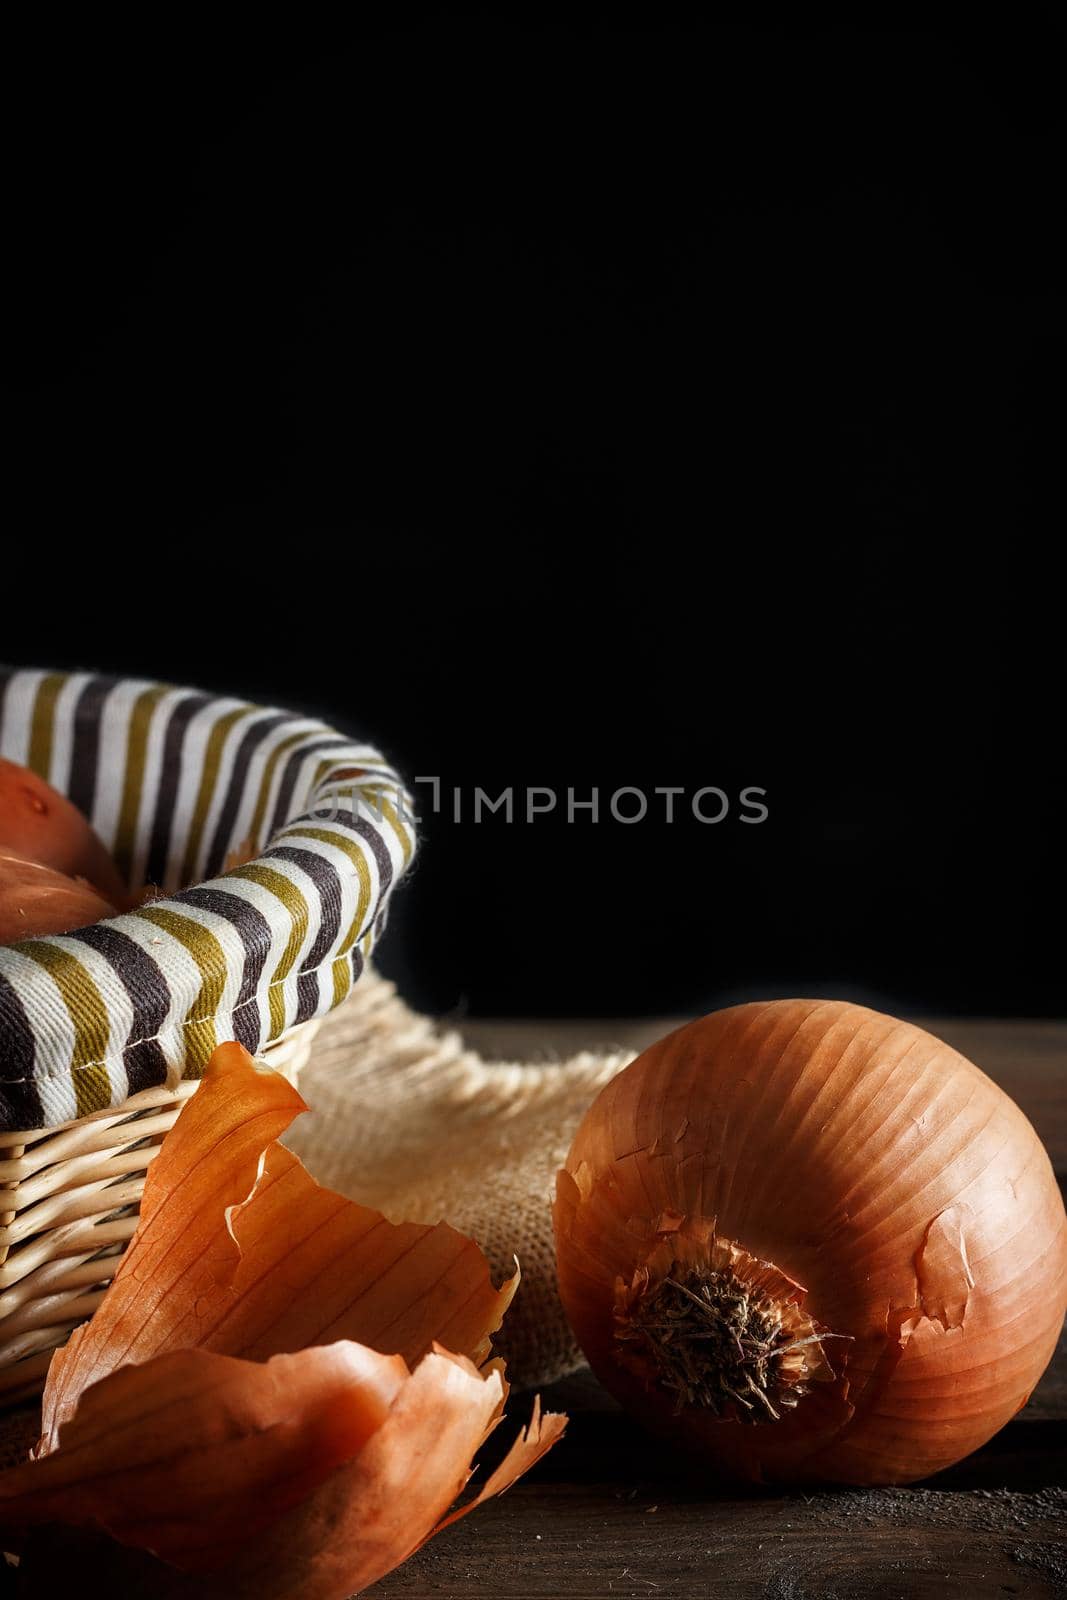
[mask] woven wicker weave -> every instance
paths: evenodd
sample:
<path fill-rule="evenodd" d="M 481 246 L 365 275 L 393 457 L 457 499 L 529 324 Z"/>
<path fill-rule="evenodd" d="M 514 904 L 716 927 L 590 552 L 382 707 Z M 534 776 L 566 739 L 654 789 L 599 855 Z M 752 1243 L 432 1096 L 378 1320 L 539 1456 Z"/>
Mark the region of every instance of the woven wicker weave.
<path fill-rule="evenodd" d="M 183 1081 L 173 1091 L 162 1087 L 136 1094 L 122 1106 L 51 1129 L 0 1133 L 0 1292 L 0 1406 L 24 1397 L 41 1388 L 53 1350 L 64 1342 L 74 1327 L 92 1316 L 135 1229 L 148 1166 L 183 1105 L 199 1086 L 196 1081 Z M 305 1022 L 263 1053 L 265 1061 L 294 1081 L 306 1062 L 319 1022 Z"/>

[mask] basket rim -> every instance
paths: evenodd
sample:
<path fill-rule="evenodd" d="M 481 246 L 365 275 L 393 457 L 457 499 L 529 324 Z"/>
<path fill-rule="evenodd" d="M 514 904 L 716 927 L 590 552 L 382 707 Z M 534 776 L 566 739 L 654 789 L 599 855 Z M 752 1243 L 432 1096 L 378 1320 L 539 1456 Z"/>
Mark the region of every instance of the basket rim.
<path fill-rule="evenodd" d="M 399 775 L 376 748 L 301 713 L 158 681 L 0 667 L 0 754 L 32 766 L 64 793 L 71 793 L 75 746 L 94 717 L 98 744 L 105 745 L 107 716 L 128 737 L 118 713 L 141 716 L 139 749 L 114 738 L 120 775 L 97 776 L 90 821 L 116 816 L 115 788 L 139 781 L 137 825 L 191 799 L 197 808 L 187 836 L 178 834 L 167 865 L 210 865 L 252 814 L 263 831 L 250 840 L 250 858 L 84 929 L 0 947 L 0 1129 L 55 1127 L 122 1104 L 142 1087 L 201 1070 L 215 1043 L 232 1036 L 255 1051 L 340 1002 L 358 978 L 384 924 L 389 896 L 414 856 L 416 838 L 410 798 Z M 135 758 L 145 764 L 145 722 L 157 718 L 166 741 L 178 727 L 176 773 L 158 764 L 158 791 L 137 771 Z M 61 711 L 70 722 L 65 744 L 54 732 Z M 21 1102 L 41 1114 L 18 1115 Z M 47 718 L 50 738 L 38 737 Z"/>

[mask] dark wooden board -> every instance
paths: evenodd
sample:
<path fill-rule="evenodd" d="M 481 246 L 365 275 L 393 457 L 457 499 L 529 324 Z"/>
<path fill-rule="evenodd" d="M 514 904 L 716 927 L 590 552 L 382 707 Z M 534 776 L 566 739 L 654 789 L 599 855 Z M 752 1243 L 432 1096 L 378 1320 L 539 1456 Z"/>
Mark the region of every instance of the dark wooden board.
<path fill-rule="evenodd" d="M 1067 1339 L 1026 1409 L 972 1458 L 921 1486 L 891 1490 L 803 1493 L 748 1493 L 711 1484 L 631 1424 L 586 1372 L 552 1387 L 544 1400 L 573 1417 L 566 1441 L 513 1490 L 442 1536 L 367 1593 L 376 1600 L 479 1596 L 492 1600 L 584 1600 L 588 1597 L 785 1600 L 981 1600 L 991 1597 L 1067 1600 Z M 1050 1150 L 1062 1185 L 1067 1172 L 1067 1024 L 946 1022 L 928 1024 L 988 1071 L 1026 1110 Z M 481 1023 L 465 1025 L 470 1041 L 487 1052 L 515 1057 L 562 1054 L 596 1039 L 640 1047 L 672 1027 L 671 1021 L 582 1023 Z M 0 1449 L 15 1456 L 35 1434 L 36 1415 L 26 1407 L 0 1427 Z M 493 1460 L 529 1409 L 530 1397 L 514 1396 Z M 16 1586 L 18 1594 L 66 1593 L 70 1583 L 57 1572 L 55 1583 Z"/>
<path fill-rule="evenodd" d="M 1067 1494 L 1063 1487 L 1065 1426 L 1035 1403 L 970 1460 L 923 1486 L 902 1489 L 748 1494 L 701 1483 L 690 1467 L 639 1433 L 600 1393 L 587 1375 L 553 1387 L 548 1397 L 573 1415 L 569 1438 L 526 1481 L 440 1538 L 368 1594 L 426 1600 L 433 1596 L 578 1597 L 765 1597 L 769 1600 L 892 1600 L 902 1597 L 1067 1596 Z"/>
<path fill-rule="evenodd" d="M 1028 1407 L 977 1454 L 923 1486 L 892 1490 L 748 1495 L 701 1483 L 689 1468 L 630 1424 L 587 1373 L 553 1387 L 544 1397 L 552 1408 L 569 1410 L 572 1424 L 563 1445 L 507 1495 L 468 1518 L 367 1593 L 427 1600 L 433 1597 L 483 1596 L 501 1600 L 582 1600 L 586 1597 L 787 1600 L 983 1600 L 987 1597 L 1067 1598 L 1067 1335 Z M 1050 1152 L 1062 1185 L 1067 1174 L 1067 1024 L 944 1020 L 922 1022 L 984 1068 L 1026 1110 Z M 637 1022 L 559 1022 L 551 1025 L 489 1021 L 463 1025 L 469 1041 L 485 1053 L 516 1057 L 563 1055 L 594 1040 L 640 1049 L 678 1023 L 667 1019 Z M 517 1396 L 509 1408 L 517 1423 L 522 1410 Z"/>

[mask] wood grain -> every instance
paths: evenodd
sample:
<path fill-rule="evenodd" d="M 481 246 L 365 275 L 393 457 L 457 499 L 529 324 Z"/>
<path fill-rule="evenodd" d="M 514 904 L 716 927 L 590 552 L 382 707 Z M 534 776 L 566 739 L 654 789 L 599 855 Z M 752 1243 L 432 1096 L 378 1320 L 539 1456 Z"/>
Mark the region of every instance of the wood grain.
<path fill-rule="evenodd" d="M 793 1600 L 982 1600 L 988 1596 L 1067 1600 L 1067 1334 L 1029 1405 L 982 1450 L 926 1485 L 894 1490 L 746 1495 L 697 1480 L 691 1468 L 634 1428 L 588 1373 L 552 1387 L 545 1402 L 573 1416 L 567 1439 L 530 1479 L 435 1542 L 368 1594 L 422 1600 L 440 1596 L 534 1597 L 555 1600 L 613 1597 Z M 920 1025 L 944 1038 L 989 1073 L 1023 1107 L 1049 1150 L 1062 1186 L 1067 1178 L 1067 1024 L 922 1018 Z M 553 1058 L 587 1046 L 643 1048 L 679 1024 L 681 1018 L 632 1021 L 463 1022 L 465 1039 L 484 1054 L 514 1059 Z M 509 1409 L 518 1421 L 518 1396 Z"/>
<path fill-rule="evenodd" d="M 979 1452 L 926 1485 L 896 1490 L 802 1493 L 740 1493 L 703 1479 L 662 1445 L 642 1435 L 587 1373 L 553 1386 L 545 1401 L 572 1414 L 565 1443 L 504 1498 L 478 1511 L 366 1593 L 376 1600 L 479 1596 L 491 1600 L 568 1600 L 679 1597 L 690 1600 L 981 1600 L 1012 1595 L 1027 1600 L 1067 1600 L 1067 1339 L 1026 1409 Z M 1045 1022 L 942 1021 L 922 1022 L 980 1064 L 1026 1111 L 1049 1149 L 1062 1185 L 1067 1175 L 1067 1025 Z M 468 1041 L 485 1054 L 523 1059 L 551 1057 L 600 1042 L 640 1049 L 678 1023 L 671 1020 L 613 1021 L 464 1023 Z M 67 1592 L 70 1576 L 86 1569 L 62 1566 L 70 1558 L 55 1541 L 17 1575 L 0 1573 L 0 1591 L 29 1595 Z M 22 1453 L 36 1430 L 36 1413 L 24 1407 L 0 1427 L 0 1449 L 10 1459 Z M 483 1454 L 487 1463 L 499 1457 L 529 1406 L 529 1397 L 514 1396 L 504 1428 Z M 149 1585 L 124 1592 L 164 1596 Z"/>

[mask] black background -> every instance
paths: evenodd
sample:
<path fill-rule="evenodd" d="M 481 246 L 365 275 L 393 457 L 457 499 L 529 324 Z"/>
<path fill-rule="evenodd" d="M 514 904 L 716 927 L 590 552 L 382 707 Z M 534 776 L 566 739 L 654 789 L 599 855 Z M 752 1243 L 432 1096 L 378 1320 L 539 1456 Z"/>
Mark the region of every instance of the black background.
<path fill-rule="evenodd" d="M 1063 737 L 1060 545 L 1064 430 L 1064 36 L 1052 7 L 864 12 L 861 26 L 809 7 L 794 24 L 726 27 L 676 12 L 553 23 L 536 11 L 391 13 L 380 25 L 253 26 L 50 30 L 5 50 L 3 658 L 135 672 L 317 710 L 380 741 L 407 773 L 463 787 L 595 786 L 766 787 L 767 823 L 481 822 L 427 816 L 419 865 L 395 904 L 382 962 L 419 1005 L 479 1013 L 667 1013 L 770 992 L 844 993 L 895 1009 L 1054 1014 L 1064 1010 L 1059 750 Z"/>

